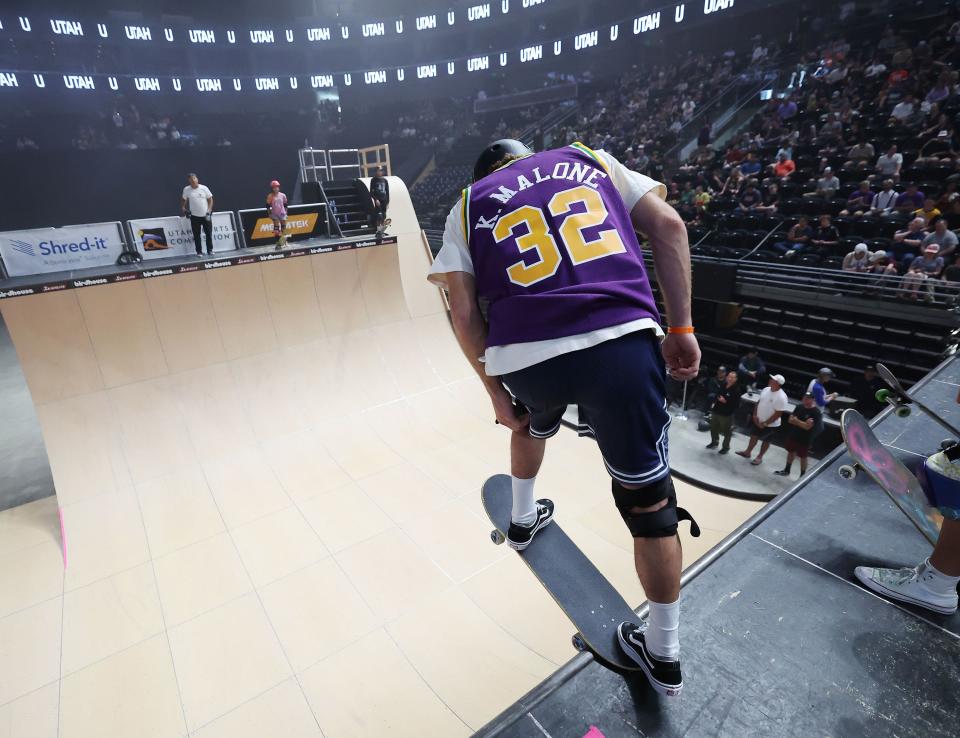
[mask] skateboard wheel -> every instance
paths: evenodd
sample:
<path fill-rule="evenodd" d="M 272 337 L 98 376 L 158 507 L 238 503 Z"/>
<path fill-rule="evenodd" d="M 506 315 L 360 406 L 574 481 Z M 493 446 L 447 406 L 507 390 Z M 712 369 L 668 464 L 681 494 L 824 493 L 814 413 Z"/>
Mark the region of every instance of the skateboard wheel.
<path fill-rule="evenodd" d="M 498 530 L 492 530 L 490 534 L 491 541 L 497 545 L 502 545 L 505 541 L 505 536 Z"/>
<path fill-rule="evenodd" d="M 574 648 L 579 652 L 587 650 L 587 646 L 585 642 L 579 633 L 573 635 L 571 641 Z"/>
<path fill-rule="evenodd" d="M 891 390 L 884 388 L 882 388 L 875 393 L 875 398 L 878 402 L 883 403 L 887 402 L 891 395 Z"/>
<path fill-rule="evenodd" d="M 857 474 L 857 470 L 855 465 L 842 465 L 839 469 L 839 476 L 846 480 L 854 479 Z"/>
<path fill-rule="evenodd" d="M 897 417 L 904 418 L 911 414 L 911 408 L 904 406 L 900 406 L 895 409 L 895 414 Z"/>

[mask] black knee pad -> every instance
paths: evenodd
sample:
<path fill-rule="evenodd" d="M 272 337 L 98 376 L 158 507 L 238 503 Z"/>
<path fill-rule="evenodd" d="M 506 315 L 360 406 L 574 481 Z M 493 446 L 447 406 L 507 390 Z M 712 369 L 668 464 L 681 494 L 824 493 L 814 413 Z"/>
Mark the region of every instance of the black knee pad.
<path fill-rule="evenodd" d="M 654 484 L 637 489 L 628 489 L 612 479 L 612 491 L 616 505 L 633 538 L 652 538 L 669 537 L 676 535 L 679 522 L 686 520 L 691 523 L 691 535 L 697 538 L 700 534 L 700 528 L 688 511 L 677 506 L 677 498 L 672 480 L 669 475 Z M 650 507 L 664 500 L 668 503 L 654 512 L 638 513 L 630 512 L 633 507 Z"/>

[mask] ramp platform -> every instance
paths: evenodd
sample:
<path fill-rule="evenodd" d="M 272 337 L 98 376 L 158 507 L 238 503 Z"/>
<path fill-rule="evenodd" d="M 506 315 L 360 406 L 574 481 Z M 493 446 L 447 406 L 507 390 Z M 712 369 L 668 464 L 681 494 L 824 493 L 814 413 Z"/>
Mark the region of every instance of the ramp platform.
<path fill-rule="evenodd" d="M 930 546 L 865 474 L 845 483 L 836 470 L 849 459 L 842 447 L 826 458 L 814 474 L 758 513 L 684 574 L 681 625 L 685 690 L 680 699 L 668 700 L 657 697 L 642 678 L 613 673 L 582 653 L 476 734 L 509 737 L 734 736 L 955 736 L 960 719 L 960 615 L 946 617 L 881 599 L 859 585 L 852 575 L 855 565 L 912 566 L 929 554 Z M 885 413 L 876 428 L 878 437 L 910 466 L 937 449 L 944 432 L 928 418 L 916 412 L 904 420 Z M 960 380 L 960 364 L 950 359 L 914 388 L 920 399 L 955 423 L 960 421 L 960 408 L 955 401 Z"/>

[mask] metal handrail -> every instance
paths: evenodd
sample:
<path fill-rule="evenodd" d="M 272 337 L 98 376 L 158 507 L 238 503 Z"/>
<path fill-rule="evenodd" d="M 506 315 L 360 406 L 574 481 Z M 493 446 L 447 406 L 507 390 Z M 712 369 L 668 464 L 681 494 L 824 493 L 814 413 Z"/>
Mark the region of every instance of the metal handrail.
<path fill-rule="evenodd" d="M 903 287 L 903 275 L 873 275 L 798 265 L 777 264 L 769 262 L 752 260 L 746 257 L 739 259 L 694 255 L 692 261 L 732 264 L 738 267 L 737 281 L 741 283 L 772 287 L 813 289 L 818 293 L 829 293 L 835 296 L 847 296 L 869 298 L 901 298 L 909 295 L 910 289 Z M 960 283 L 939 279 L 934 283 L 935 289 L 931 304 L 952 307 L 960 305 Z M 920 285 L 919 292 L 927 294 L 926 285 Z M 923 304 L 919 299 L 916 304 Z"/>

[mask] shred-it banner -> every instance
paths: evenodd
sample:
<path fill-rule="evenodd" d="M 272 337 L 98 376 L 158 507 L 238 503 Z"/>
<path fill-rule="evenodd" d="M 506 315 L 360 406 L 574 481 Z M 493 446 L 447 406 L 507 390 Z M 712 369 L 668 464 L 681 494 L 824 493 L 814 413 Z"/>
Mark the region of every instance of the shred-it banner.
<path fill-rule="evenodd" d="M 289 206 L 285 232 L 289 241 L 301 240 L 318 236 L 328 235 L 324 202 Z M 250 246 L 261 246 L 276 240 L 272 219 L 266 215 L 266 207 L 238 211 L 246 244 Z"/>
<path fill-rule="evenodd" d="M 380 245 L 373 238 L 359 241 L 330 242 L 314 246 L 261 254 L 243 253 L 226 258 L 217 258 L 159 267 L 140 265 L 128 268 L 120 272 L 108 274 L 92 274 L 86 277 L 66 280 L 61 279 L 13 286 L 0 281 L 0 299 L 10 299 L 59 291 L 112 284 L 142 279 L 149 279 L 195 272 L 211 271 L 237 266 L 372 247 L 397 243 L 397 236 L 387 236 Z"/>

